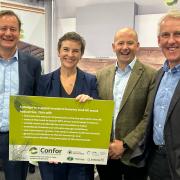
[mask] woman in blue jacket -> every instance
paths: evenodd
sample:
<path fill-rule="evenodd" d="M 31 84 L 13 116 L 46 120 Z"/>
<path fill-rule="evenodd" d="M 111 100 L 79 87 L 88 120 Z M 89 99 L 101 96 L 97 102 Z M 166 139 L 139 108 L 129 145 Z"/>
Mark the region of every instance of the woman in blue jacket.
<path fill-rule="evenodd" d="M 58 45 L 58 55 L 61 63 L 61 67 L 54 71 L 48 74 L 40 76 L 40 79 L 36 94 L 40 96 L 60 97 L 71 98 L 76 98 L 80 102 L 84 102 L 93 98 L 97 99 L 98 98 L 96 77 L 79 69 L 77 66 L 78 63 L 84 53 L 85 46 L 85 42 L 83 38 L 78 34 L 74 32 L 69 32 L 63 35 L 59 40 Z M 39 165 L 42 180 L 94 180 L 94 166 L 87 164 L 82 164 L 60 163 L 40 162 Z"/>

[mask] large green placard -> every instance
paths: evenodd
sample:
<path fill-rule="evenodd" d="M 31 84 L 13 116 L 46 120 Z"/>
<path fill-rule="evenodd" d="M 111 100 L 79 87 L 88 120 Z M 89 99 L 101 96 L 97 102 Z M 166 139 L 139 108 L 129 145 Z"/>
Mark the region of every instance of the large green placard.
<path fill-rule="evenodd" d="M 10 96 L 10 159 L 15 160 L 30 160 L 47 161 L 52 159 L 69 162 L 69 153 L 78 155 L 82 154 L 84 158 L 88 154 L 94 154 L 96 158 L 99 154 L 99 158 L 102 158 L 102 155 L 106 156 L 108 152 L 108 148 L 109 144 L 112 121 L 112 116 L 114 105 L 113 101 L 109 100 L 92 100 L 84 103 L 80 103 L 73 98 L 57 98 L 51 97 L 29 96 Z M 97 158 L 94 162 L 92 156 L 92 162 L 88 159 L 77 159 L 72 162 L 77 163 L 91 163 L 91 164 L 95 163 L 104 164 L 106 160 L 104 157 L 101 163 Z"/>

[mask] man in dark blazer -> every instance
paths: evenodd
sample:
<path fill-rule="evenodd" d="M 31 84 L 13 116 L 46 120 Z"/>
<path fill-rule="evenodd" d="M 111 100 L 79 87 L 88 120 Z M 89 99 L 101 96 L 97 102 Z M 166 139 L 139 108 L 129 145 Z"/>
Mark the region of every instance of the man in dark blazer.
<path fill-rule="evenodd" d="M 146 140 L 146 147 L 145 152 L 150 151 L 149 157 L 147 161 L 148 165 L 148 169 L 150 180 L 180 180 L 180 137 L 179 139 L 180 131 L 180 10 L 173 10 L 164 16 L 161 20 L 159 24 L 158 42 L 166 59 L 163 68 L 160 69 L 156 78 L 156 82 L 154 91 L 150 120 L 148 126 Z"/>
<path fill-rule="evenodd" d="M 112 125 L 112 130 L 111 141 L 109 147 L 109 158 L 106 166 L 99 165 L 97 168 L 100 178 L 100 180 L 111 180 L 109 179 L 117 180 L 121 180 L 124 176 L 124 180 L 132 180 L 136 179 L 141 180 L 146 180 L 146 174 L 144 168 L 143 169 L 144 164 L 136 164 L 131 162 L 132 157 L 138 156 L 138 147 L 139 149 L 138 143 L 141 141 L 144 134 L 147 123 L 147 119 L 149 104 L 151 98 L 151 94 L 154 84 L 155 70 L 139 62 L 136 58 L 136 53 L 139 48 L 139 44 L 137 34 L 133 29 L 129 28 L 123 28 L 116 32 L 114 39 L 114 43 L 112 44 L 113 50 L 116 54 L 117 58 L 117 64 L 106 68 L 97 73 L 98 88 L 100 99 L 113 99 L 115 103 L 114 115 Z"/>
<path fill-rule="evenodd" d="M 41 71 L 41 66 L 40 61 L 35 58 L 25 54 L 21 52 L 17 49 L 17 42 L 19 41 L 20 35 L 21 26 L 21 22 L 17 15 L 12 11 L 6 10 L 2 10 L 4 11 L 0 11 L 0 103 L 0 157 L 2 160 L 3 165 L 3 169 L 5 173 L 5 180 L 25 180 L 27 175 L 28 162 L 13 161 L 9 161 L 9 95 L 35 95 L 35 91 L 36 87 Z"/>

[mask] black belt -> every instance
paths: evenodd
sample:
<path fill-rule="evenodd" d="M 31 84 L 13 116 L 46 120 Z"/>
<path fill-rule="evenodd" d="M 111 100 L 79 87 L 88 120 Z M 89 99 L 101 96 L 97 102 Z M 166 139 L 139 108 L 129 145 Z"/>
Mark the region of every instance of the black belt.
<path fill-rule="evenodd" d="M 1 135 L 6 134 L 10 133 L 9 132 L 9 131 L 5 132 L 0 132 Z"/>
<path fill-rule="evenodd" d="M 165 145 L 154 145 L 154 149 L 158 152 L 164 154 L 166 154 L 166 149 Z"/>

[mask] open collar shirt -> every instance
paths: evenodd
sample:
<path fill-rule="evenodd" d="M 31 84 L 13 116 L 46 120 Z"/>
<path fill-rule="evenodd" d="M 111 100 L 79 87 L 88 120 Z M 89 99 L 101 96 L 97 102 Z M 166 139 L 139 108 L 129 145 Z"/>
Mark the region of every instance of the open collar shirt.
<path fill-rule="evenodd" d="M 167 60 L 164 64 L 163 68 L 164 74 L 161 80 L 155 99 L 154 103 L 153 116 L 153 139 L 155 144 L 158 145 L 165 145 L 164 136 L 164 128 L 166 120 L 167 113 L 170 105 L 170 103 L 176 87 L 180 79 L 180 64 L 175 66 L 174 68 L 170 69 L 168 65 Z"/>
<path fill-rule="evenodd" d="M 131 63 L 126 66 L 124 70 L 121 70 L 116 62 L 116 68 L 114 84 L 113 91 L 113 99 L 115 104 L 114 109 L 113 128 L 113 134 L 115 139 L 115 128 L 117 116 L 119 112 L 120 107 L 122 100 L 124 92 L 130 76 L 133 68 L 136 61 L 135 58 Z"/>
<path fill-rule="evenodd" d="M 10 95 L 17 95 L 19 92 L 19 80 L 18 61 L 18 50 L 16 50 L 15 55 L 10 58 L 7 60 L 4 59 L 0 57 L 0 103 L 0 132 L 8 132 L 9 130 L 9 103 Z"/>

